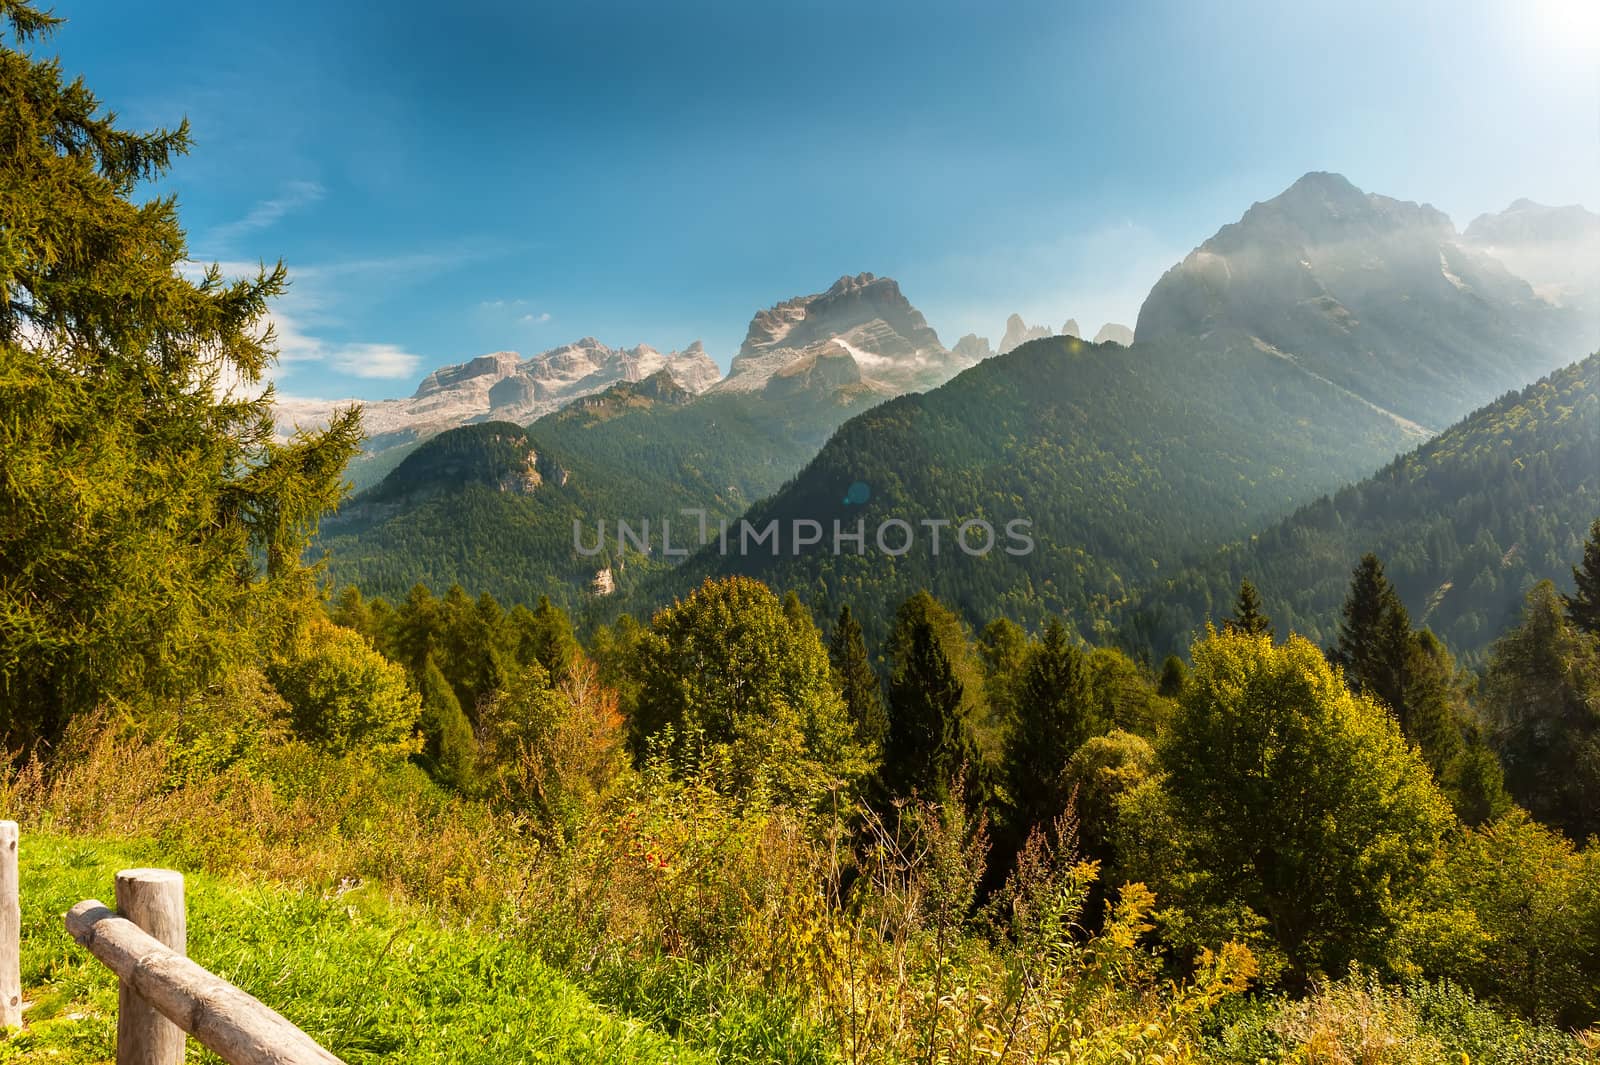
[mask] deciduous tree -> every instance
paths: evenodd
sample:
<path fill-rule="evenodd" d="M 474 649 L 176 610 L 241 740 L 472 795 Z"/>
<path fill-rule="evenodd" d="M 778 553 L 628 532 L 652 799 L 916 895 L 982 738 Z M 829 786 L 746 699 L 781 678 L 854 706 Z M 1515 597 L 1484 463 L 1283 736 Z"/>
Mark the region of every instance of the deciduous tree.
<path fill-rule="evenodd" d="M 1197 925 L 1213 939 L 1225 933 L 1248 935 L 1283 960 L 1293 981 L 1343 972 L 1352 961 L 1379 964 L 1392 960 L 1392 940 L 1400 917 L 1439 856 L 1441 837 L 1453 819 L 1424 765 L 1383 706 L 1349 691 L 1315 646 L 1297 636 L 1278 646 L 1269 637 L 1214 632 L 1193 647 L 1194 671 L 1161 752 L 1181 856 L 1181 872 L 1169 880 Z"/>

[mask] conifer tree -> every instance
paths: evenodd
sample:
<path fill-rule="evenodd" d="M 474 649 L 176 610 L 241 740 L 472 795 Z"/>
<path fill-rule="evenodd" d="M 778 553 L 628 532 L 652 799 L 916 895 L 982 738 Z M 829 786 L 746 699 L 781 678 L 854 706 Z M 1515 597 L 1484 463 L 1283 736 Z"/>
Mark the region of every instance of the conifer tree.
<path fill-rule="evenodd" d="M 580 648 L 571 621 L 566 612 L 553 605 L 547 596 L 541 595 L 532 611 L 520 605 L 513 608 L 507 618 L 514 659 L 519 666 L 537 661 L 557 683 L 566 676 L 579 656 Z"/>
<path fill-rule="evenodd" d="M 358 411 L 344 411 L 324 430 L 280 442 L 274 439 L 271 390 L 262 381 L 277 354 L 265 312 L 288 283 L 283 264 L 231 282 L 214 265 L 195 278 L 174 198 L 133 199 L 191 147 L 187 123 L 147 133 L 126 131 L 81 81 L 65 81 L 59 61 L 28 53 L 63 21 L 16 0 L 0 3 L 0 301 L 0 611 L 0 741 L 25 746 L 57 736 L 72 716 L 113 699 L 136 709 L 178 702 L 290 644 L 317 610 L 313 576 L 301 559 L 317 520 L 342 494 L 342 470 L 361 436 Z"/>
<path fill-rule="evenodd" d="M 1484 699 L 1503 758 L 1506 782 L 1514 798 L 1539 820 L 1559 828 L 1577 843 L 1600 831 L 1600 647 L 1566 620 L 1557 591 L 1545 580 L 1529 592 L 1521 623 L 1496 642 L 1484 683 Z"/>
<path fill-rule="evenodd" d="M 982 663 L 985 694 L 993 719 L 1000 722 L 1012 722 L 1015 717 L 1015 690 L 1029 646 L 1028 636 L 1019 625 L 1007 618 L 1001 616 L 985 626 L 977 642 L 977 651 Z"/>
<path fill-rule="evenodd" d="M 1562 597 L 1567 616 L 1573 626 L 1592 637 L 1600 638 L 1600 517 L 1591 524 L 1589 536 L 1584 545 L 1581 564 L 1572 568 L 1575 590 L 1573 594 Z"/>
<path fill-rule="evenodd" d="M 1399 601 L 1385 575 L 1381 563 L 1374 553 L 1364 555 L 1352 576 L 1350 590 L 1344 603 L 1337 647 L 1331 658 L 1345 670 L 1348 682 L 1356 691 L 1362 691 L 1382 678 L 1393 666 L 1395 649 L 1385 646 L 1385 622 L 1392 622 L 1393 612 Z"/>
<path fill-rule="evenodd" d="M 1233 616 L 1225 622 L 1225 627 L 1228 631 L 1252 635 L 1270 635 L 1272 631 L 1271 621 L 1262 610 L 1259 594 L 1255 585 L 1246 577 L 1241 582 L 1235 603 Z"/>
<path fill-rule="evenodd" d="M 862 630 L 847 604 L 841 608 L 830 644 L 830 660 L 835 679 L 859 738 L 873 753 L 881 753 L 887 736 L 888 722 L 878 678 L 872 667 L 867 651 Z"/>
<path fill-rule="evenodd" d="M 952 781 L 964 763 L 975 762 L 975 751 L 963 709 L 964 690 L 929 621 L 915 620 L 901 638 L 903 652 L 889 686 L 889 723 L 882 778 L 892 794 L 904 796 L 915 792 L 928 799 L 947 799 Z"/>
<path fill-rule="evenodd" d="M 1434 633 L 1425 628 L 1410 635 L 1410 643 L 1404 675 L 1404 686 L 1399 697 L 1404 708 L 1403 729 L 1408 739 L 1417 745 L 1437 778 L 1443 783 L 1453 778 L 1455 762 L 1465 754 L 1463 724 L 1469 715 L 1463 686 L 1454 657 Z M 1447 786 L 1453 800 L 1458 797 Z"/>
<path fill-rule="evenodd" d="M 1406 738 L 1419 746 L 1438 779 L 1448 779 L 1453 761 L 1462 754 L 1461 721 L 1463 707 L 1454 661 L 1440 641 L 1428 630 L 1414 631 L 1407 611 L 1375 555 L 1368 553 L 1354 573 L 1334 661 L 1344 667 L 1346 682 L 1356 691 L 1370 696 L 1394 714 Z"/>
<path fill-rule="evenodd" d="M 1188 678 L 1188 670 L 1182 658 L 1176 655 L 1170 655 L 1163 664 L 1157 687 L 1158 694 L 1165 698 L 1174 699 L 1181 695 Z"/>
<path fill-rule="evenodd" d="M 1457 815 L 1466 826 L 1476 827 L 1498 819 L 1512 809 L 1513 801 L 1506 787 L 1503 768 L 1497 755 L 1485 742 L 1479 729 L 1474 727 L 1468 730 L 1463 739 L 1463 750 L 1450 768 L 1445 790 L 1451 798 Z"/>
<path fill-rule="evenodd" d="M 471 727 L 453 690 L 430 655 L 425 661 L 419 687 L 422 703 L 419 726 L 424 738 L 423 754 L 429 767 L 441 782 L 460 788 L 469 784 L 472 776 L 475 744 Z"/>
<path fill-rule="evenodd" d="M 1030 649 L 1017 690 L 1017 718 L 1007 742 L 1006 775 L 1019 829 L 1051 821 L 1063 812 L 1068 798 L 1061 777 L 1069 759 L 1088 739 L 1106 730 L 1094 698 L 1083 653 L 1074 646 L 1059 618 L 1051 617 L 1039 642 Z"/>

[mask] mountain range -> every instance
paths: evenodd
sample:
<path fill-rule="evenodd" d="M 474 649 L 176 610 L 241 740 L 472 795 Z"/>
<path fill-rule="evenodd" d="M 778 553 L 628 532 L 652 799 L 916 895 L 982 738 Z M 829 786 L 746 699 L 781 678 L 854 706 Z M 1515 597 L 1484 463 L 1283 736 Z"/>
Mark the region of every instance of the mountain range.
<path fill-rule="evenodd" d="M 1237 539 L 1382 465 L 1514 384 L 1521 385 L 1594 347 L 1595 333 L 1576 307 L 1552 303 L 1482 250 L 1469 246 L 1434 208 L 1365 194 L 1337 175 L 1310 174 L 1205 242 L 1159 281 L 1142 307 L 1134 347 L 1085 346 L 1065 338 L 1034 339 L 925 395 L 904 397 L 846 423 L 796 480 L 746 515 L 756 528 L 813 521 L 882 524 L 1030 519 L 1036 548 L 1027 555 L 932 552 L 928 543 L 895 558 L 874 551 L 706 552 L 672 575 L 663 599 L 709 574 L 742 572 L 799 593 L 824 614 L 843 604 L 893 603 L 925 587 L 956 605 L 975 623 L 1002 613 L 1035 623 L 1047 613 L 1066 614 L 1085 632 L 1117 623 L 1130 601 L 1213 546 Z M 1290 620 L 1326 622 L 1317 603 Z M 1452 634 L 1467 639 L 1471 621 Z"/>
<path fill-rule="evenodd" d="M 523 427 L 497 423 L 496 395 L 530 403 L 520 359 L 435 373 L 428 396 L 471 389 L 477 426 L 440 433 L 401 462 L 402 446 L 381 484 L 353 499 L 323 531 L 334 578 L 394 596 L 419 579 L 525 600 L 543 594 L 580 610 L 651 609 L 710 573 L 745 572 L 799 592 L 820 613 L 848 600 L 870 625 L 907 594 L 928 587 L 976 621 L 1004 613 L 1028 622 L 1063 612 L 1083 630 L 1141 627 L 1167 640 L 1216 605 L 1214 593 L 1234 577 L 1215 553 L 1416 448 L 1474 408 L 1600 346 L 1588 273 L 1563 264 L 1561 248 L 1582 248 L 1591 215 L 1518 203 L 1459 232 L 1434 208 L 1364 193 L 1336 174 L 1310 174 L 1203 243 L 1154 285 L 1131 336 L 1107 326 L 1093 345 L 1080 340 L 1075 320 L 1055 336 L 1012 315 L 1000 356 L 971 334 L 948 350 L 892 280 L 862 273 L 757 313 L 725 379 L 694 371 L 704 352 L 673 353 L 650 375 L 639 355 L 611 360 L 615 379 L 567 375 L 567 403 Z M 1031 521 L 1032 553 L 859 555 L 811 551 L 730 555 L 709 548 L 682 564 L 654 543 L 608 543 L 595 556 L 574 547 L 575 524 L 593 541 L 599 521 L 676 518 L 681 509 L 704 511 L 708 522 L 907 522 Z M 1309 631 L 1326 617 L 1320 598 L 1284 615 Z M 1176 597 L 1166 616 L 1152 597 L 1162 588 Z M 1508 268 L 1518 249 L 1532 280 Z"/>
<path fill-rule="evenodd" d="M 379 483 L 351 499 L 323 527 L 334 578 L 386 595 L 404 594 L 413 582 L 460 583 L 512 599 L 549 598 L 580 609 L 597 579 L 609 591 L 625 591 L 640 572 L 663 566 L 662 560 L 610 551 L 592 558 L 574 551 L 573 524 L 704 510 L 711 520 L 734 517 L 787 481 L 846 418 L 912 386 L 939 382 L 967 361 L 947 349 L 891 279 L 864 274 L 841 278 L 822 293 L 785 301 L 756 314 L 726 379 L 694 389 L 667 365 L 641 380 L 624 379 L 584 395 L 522 427 L 510 422 L 480 420 L 405 446 L 392 446 L 369 461 L 390 463 Z M 505 466 L 506 440 L 515 454 L 527 454 L 524 474 Z M 555 479 L 539 473 L 542 464 L 563 474 Z"/>
<path fill-rule="evenodd" d="M 376 483 L 419 443 L 447 429 L 497 420 L 524 424 L 619 383 L 636 383 L 663 371 L 686 392 L 765 393 L 777 397 L 798 393 L 845 391 L 879 399 L 939 384 L 989 352 L 949 351 L 892 279 L 863 274 L 842 277 L 824 292 L 788 299 L 756 314 L 725 378 L 700 341 L 666 355 L 647 345 L 612 349 L 591 336 L 523 360 L 516 352 L 496 352 L 435 370 L 409 398 L 374 402 L 284 400 L 276 406 L 281 429 L 325 424 L 335 409 L 359 402 L 368 438 L 349 472 L 358 490 Z"/>

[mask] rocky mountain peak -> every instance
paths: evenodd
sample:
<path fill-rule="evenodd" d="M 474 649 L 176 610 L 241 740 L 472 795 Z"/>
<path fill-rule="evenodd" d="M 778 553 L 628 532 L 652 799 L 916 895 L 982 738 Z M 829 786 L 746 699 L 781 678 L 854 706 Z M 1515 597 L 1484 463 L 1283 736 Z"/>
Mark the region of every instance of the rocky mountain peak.
<path fill-rule="evenodd" d="M 1448 217 L 1431 206 L 1363 192 L 1338 174 L 1312 173 L 1272 199 L 1252 205 L 1238 221 L 1223 227 L 1159 279 L 1141 308 L 1134 332 L 1142 344 L 1170 341 L 1224 345 L 1288 361 L 1400 417 L 1425 426 L 1447 425 L 1490 397 L 1589 350 L 1578 336 L 1578 319 L 1545 300 L 1501 262 L 1462 241 Z"/>
<path fill-rule="evenodd" d="M 1134 343 L 1135 332 L 1124 324 L 1108 322 L 1104 324 L 1094 337 L 1093 342 L 1097 344 L 1108 343 L 1115 343 L 1127 347 Z"/>
<path fill-rule="evenodd" d="M 1201 248 L 1225 252 L 1263 239 L 1308 244 L 1378 239 L 1413 230 L 1426 232 L 1434 240 L 1450 239 L 1456 231 L 1447 215 L 1433 207 L 1364 192 L 1340 174 L 1316 171 L 1303 176 L 1276 197 L 1253 205 L 1237 223 L 1225 227 Z"/>
<path fill-rule="evenodd" d="M 1029 326 L 1019 314 L 1013 313 L 1008 317 L 1004 334 L 997 349 L 998 353 L 1003 355 L 1027 342 L 1052 335 L 1049 327 L 1043 325 Z"/>
<path fill-rule="evenodd" d="M 444 367 L 432 373 L 421 382 L 412 397 L 419 399 L 458 386 L 469 380 L 487 377 L 497 381 L 515 372 L 521 362 L 520 355 L 513 351 L 500 351 L 479 356 L 461 364 Z"/>
<path fill-rule="evenodd" d="M 895 280 L 865 272 L 841 277 L 822 292 L 783 301 L 755 314 L 727 378 L 715 387 L 720 391 L 754 391 L 783 375 L 783 389 L 792 390 L 798 381 L 810 387 L 862 386 L 889 394 L 938 384 L 966 365 L 961 358 L 946 350 L 923 316 L 906 298 Z"/>
<path fill-rule="evenodd" d="M 975 362 L 991 357 L 995 354 L 987 337 L 980 337 L 975 334 L 970 333 L 961 337 L 953 349 L 954 353 Z"/>
<path fill-rule="evenodd" d="M 882 320 L 917 348 L 942 348 L 938 337 L 921 314 L 902 293 L 896 280 L 865 273 L 842 276 L 822 293 L 788 299 L 756 314 L 752 320 L 738 356 L 747 356 L 777 347 L 802 349 L 811 344 L 828 339 L 875 320 Z"/>

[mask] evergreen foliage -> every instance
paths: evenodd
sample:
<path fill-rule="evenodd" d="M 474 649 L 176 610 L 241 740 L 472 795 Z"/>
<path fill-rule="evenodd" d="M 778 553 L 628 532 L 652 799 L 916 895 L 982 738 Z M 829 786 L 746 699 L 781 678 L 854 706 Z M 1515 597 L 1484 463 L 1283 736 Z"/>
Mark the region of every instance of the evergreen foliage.
<path fill-rule="evenodd" d="M 1063 775 L 1069 759 L 1089 739 L 1110 727 L 1096 703 L 1083 653 L 1073 645 L 1059 619 L 1051 618 L 1041 638 L 1029 651 L 1016 690 L 1017 719 L 1010 733 L 1005 762 L 1009 795 L 1022 833 L 1036 824 L 1050 824 L 1066 810 L 1069 794 Z"/>
<path fill-rule="evenodd" d="M 931 621 L 925 617 L 911 617 L 896 629 L 896 662 L 889 686 L 889 717 L 883 780 L 892 794 L 942 800 L 951 797 L 950 788 L 964 768 L 970 773 L 980 760 L 965 706 L 965 686 L 955 670 Z"/>
<path fill-rule="evenodd" d="M 419 687 L 421 702 L 420 730 L 424 739 L 423 754 L 426 764 L 442 783 L 458 788 L 470 787 L 476 752 L 472 729 L 451 686 L 430 655 L 425 660 Z"/>
<path fill-rule="evenodd" d="M 1404 735 L 1420 747 L 1436 775 L 1445 779 L 1462 751 L 1461 729 L 1465 715 L 1454 661 L 1437 637 L 1427 630 L 1413 632 L 1408 612 L 1375 555 L 1367 553 L 1354 573 L 1345 606 L 1338 644 L 1331 658 L 1344 669 L 1346 680 L 1355 691 L 1372 697 L 1394 713 Z"/>
<path fill-rule="evenodd" d="M 881 757 L 888 731 L 888 718 L 884 707 L 881 684 L 872 666 L 860 625 L 847 605 L 841 608 L 829 645 L 829 654 L 835 683 L 850 715 L 860 742 L 876 757 Z"/>
<path fill-rule="evenodd" d="M 1549 579 L 1566 588 L 1585 533 L 1600 514 L 1600 355 L 1594 355 L 1497 400 L 1369 476 L 1299 510 L 1246 540 L 1190 565 L 1175 576 L 1153 580 L 1119 616 L 1127 637 L 1161 655 L 1184 647 L 1209 618 L 1221 617 L 1246 573 L 1272 598 L 1277 625 L 1327 647 L 1336 640 L 1351 570 L 1366 552 L 1378 555 L 1401 600 L 1468 665 L 1479 666 L 1489 645 L 1516 621 L 1524 594 L 1539 580 Z"/>
<path fill-rule="evenodd" d="M 342 412 L 325 431 L 274 441 L 270 391 L 259 384 L 276 355 L 265 319 L 268 303 L 288 282 L 282 263 L 246 279 L 226 281 L 215 266 L 196 276 L 186 271 L 188 249 L 173 197 L 136 202 L 140 184 L 159 179 L 190 146 L 188 125 L 142 133 L 123 129 L 82 81 L 65 81 L 59 61 L 29 54 L 60 22 L 23 3 L 0 8 L 0 145 L 0 444 L 0 734 L 11 745 L 53 741 L 79 715 L 110 700 L 144 711 L 182 698 L 287 645 L 305 612 L 313 583 L 299 556 L 320 515 L 338 501 L 342 470 L 360 435 L 357 414 Z"/>
<path fill-rule="evenodd" d="M 1562 596 L 1569 620 L 1574 626 L 1591 636 L 1600 638 L 1600 517 L 1590 525 L 1588 538 L 1584 543 L 1581 563 L 1572 569 L 1574 593 Z"/>
<path fill-rule="evenodd" d="M 1576 842 L 1600 832 L 1600 645 L 1566 619 L 1558 593 L 1550 582 L 1542 582 L 1529 593 L 1520 624 L 1496 643 L 1484 681 L 1485 706 L 1505 767 L 1506 782 L 1513 796 L 1539 820 L 1563 831 Z"/>
<path fill-rule="evenodd" d="M 1272 631 L 1271 620 L 1263 613 L 1259 594 L 1255 585 L 1246 577 L 1241 581 L 1232 616 L 1224 624 L 1229 631 L 1239 632 L 1248 635 L 1270 635 Z"/>

